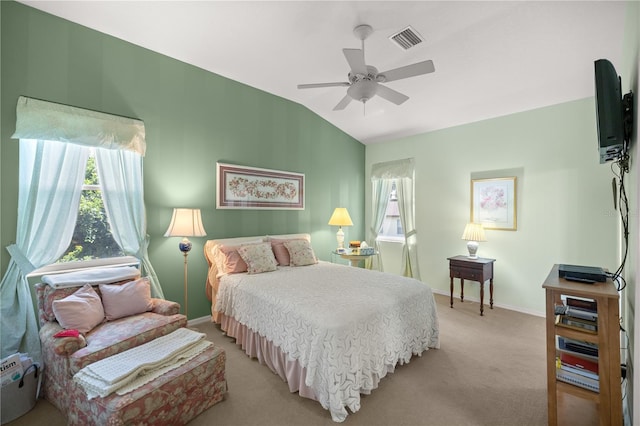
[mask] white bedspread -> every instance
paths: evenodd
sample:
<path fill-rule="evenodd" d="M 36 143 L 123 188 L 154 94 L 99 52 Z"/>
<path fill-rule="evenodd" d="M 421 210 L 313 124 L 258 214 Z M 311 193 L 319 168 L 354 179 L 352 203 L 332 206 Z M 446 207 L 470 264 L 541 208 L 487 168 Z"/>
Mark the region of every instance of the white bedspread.
<path fill-rule="evenodd" d="M 316 265 L 300 267 L 279 267 L 279 271 L 253 275 L 235 274 L 222 277 L 215 309 L 230 316 L 271 341 L 303 366 L 307 370 L 306 385 L 313 388 L 322 406 L 330 411 L 334 421 L 342 422 L 348 413 L 345 407 L 356 413 L 360 407 L 360 394 L 370 392 L 375 386 L 376 378 L 382 378 L 398 363 L 407 363 L 413 355 L 419 355 L 429 348 L 439 348 L 438 320 L 435 302 L 430 288 L 421 281 L 380 272 L 322 262 Z"/>

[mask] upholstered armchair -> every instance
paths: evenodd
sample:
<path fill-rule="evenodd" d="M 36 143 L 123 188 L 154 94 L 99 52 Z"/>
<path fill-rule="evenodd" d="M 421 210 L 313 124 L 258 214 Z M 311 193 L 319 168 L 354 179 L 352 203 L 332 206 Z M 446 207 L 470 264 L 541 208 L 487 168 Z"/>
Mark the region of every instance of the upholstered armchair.
<path fill-rule="evenodd" d="M 55 303 L 77 293 L 81 287 L 54 288 L 47 284 L 41 283 L 35 286 L 37 297 L 43 360 L 44 365 L 43 388 L 44 397 L 52 403 L 62 412 L 74 418 L 74 412 L 80 402 L 76 400 L 80 388 L 73 380 L 73 375 L 86 366 L 94 362 L 148 342 L 158 337 L 166 335 L 187 324 L 187 318 L 179 313 L 180 307 L 178 303 L 148 297 L 143 304 L 142 312 L 116 318 L 105 314 L 104 319 L 87 331 L 78 334 L 78 336 L 54 337 L 64 329 L 57 318 L 54 307 Z M 124 293 L 120 297 L 127 297 L 126 301 L 113 305 L 122 314 L 122 307 L 131 301 L 131 297 Z M 85 285 L 84 289 L 101 296 L 100 286 Z M 131 282 L 136 285 L 146 278 L 142 278 Z M 110 292 L 117 287 L 108 287 Z M 62 311 L 58 308 L 59 317 Z M 122 291 L 119 286 L 116 291 Z"/>

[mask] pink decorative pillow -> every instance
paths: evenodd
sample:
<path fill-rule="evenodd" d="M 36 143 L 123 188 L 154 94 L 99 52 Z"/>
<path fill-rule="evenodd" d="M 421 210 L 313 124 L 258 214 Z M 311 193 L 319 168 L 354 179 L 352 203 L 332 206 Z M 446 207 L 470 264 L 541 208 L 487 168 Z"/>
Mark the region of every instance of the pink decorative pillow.
<path fill-rule="evenodd" d="M 290 256 L 288 251 L 284 245 L 284 241 L 285 242 L 290 240 L 284 239 L 270 239 L 272 250 L 274 254 L 278 264 L 282 266 L 288 266 L 290 263 Z"/>
<path fill-rule="evenodd" d="M 247 272 L 247 265 L 242 259 L 238 252 L 238 248 L 241 246 L 228 246 L 220 245 L 219 248 L 220 260 L 218 270 L 221 273 L 230 274 L 243 272 Z"/>
<path fill-rule="evenodd" d="M 52 308 L 57 320 L 64 329 L 76 329 L 82 333 L 87 333 L 103 321 L 105 316 L 103 306 L 100 297 L 90 284 L 86 284 L 72 294 L 64 298 L 52 301 Z"/>
<path fill-rule="evenodd" d="M 229 274 L 247 272 L 247 265 L 239 254 L 238 251 L 239 248 L 246 245 L 262 243 L 262 240 L 257 240 L 241 244 L 242 245 L 218 245 L 214 256 L 219 275 L 220 274 Z"/>
<path fill-rule="evenodd" d="M 273 271 L 277 270 L 277 263 L 270 243 L 264 243 L 260 244 L 256 244 L 243 246 L 238 249 L 238 253 L 247 264 L 249 274 L 254 274 Z"/>
<path fill-rule="evenodd" d="M 153 304 L 150 293 L 150 283 L 147 277 L 119 285 L 107 284 L 102 284 L 99 286 L 102 296 L 102 303 L 104 307 L 105 316 L 108 321 L 149 311 L 153 308 Z"/>

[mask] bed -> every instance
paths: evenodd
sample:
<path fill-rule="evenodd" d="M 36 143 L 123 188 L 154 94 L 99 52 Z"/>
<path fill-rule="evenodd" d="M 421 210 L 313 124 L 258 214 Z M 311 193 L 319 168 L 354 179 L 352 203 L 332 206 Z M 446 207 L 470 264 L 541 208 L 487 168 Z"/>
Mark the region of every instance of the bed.
<path fill-rule="evenodd" d="M 426 349 L 439 347 L 439 332 L 436 306 L 431 289 L 420 281 L 405 277 L 316 260 L 308 233 L 234 238 L 207 241 L 204 248 L 209 267 L 206 289 L 212 304 L 212 318 L 226 334 L 236 339 L 248 355 L 256 358 L 284 379 L 292 392 L 316 400 L 330 412 L 333 421 L 341 422 L 346 419 L 349 410 L 354 413 L 360 409 L 360 396 L 371 392 L 386 374 L 394 371 L 395 365 L 408 363 L 414 354 L 420 356 Z"/>

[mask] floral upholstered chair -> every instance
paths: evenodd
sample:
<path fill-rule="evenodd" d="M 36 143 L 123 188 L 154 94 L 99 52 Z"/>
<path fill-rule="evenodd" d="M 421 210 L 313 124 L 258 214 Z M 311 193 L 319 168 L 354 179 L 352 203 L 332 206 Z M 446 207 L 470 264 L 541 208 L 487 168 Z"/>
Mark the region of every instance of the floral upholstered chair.
<path fill-rule="evenodd" d="M 78 404 L 87 401 L 76 401 L 80 386 L 73 381 L 74 374 L 91 363 L 143 344 L 187 325 L 187 318 L 179 313 L 180 307 L 178 303 L 150 297 L 148 278 L 139 278 L 134 280 L 93 286 L 89 284 L 79 287 L 54 288 L 48 284 L 40 283 L 35 285 L 37 297 L 44 370 L 42 390 L 44 397 L 66 415 L 74 418 L 74 412 L 87 408 L 79 408 Z"/>

